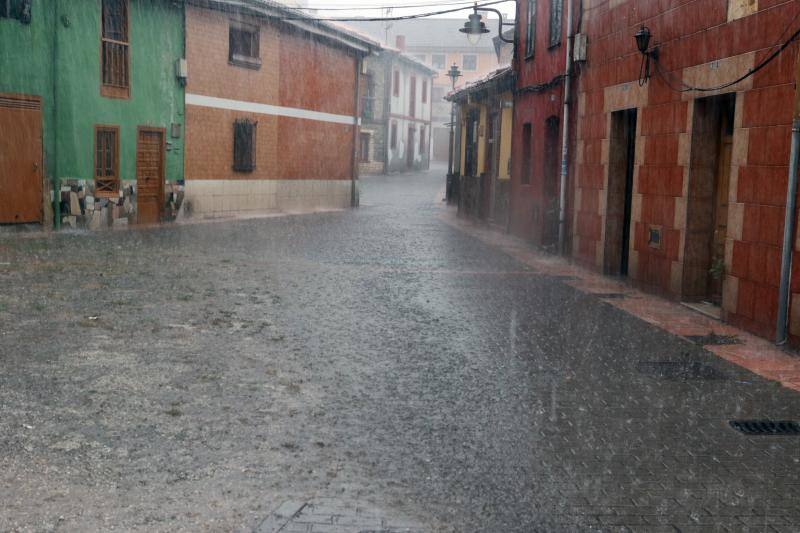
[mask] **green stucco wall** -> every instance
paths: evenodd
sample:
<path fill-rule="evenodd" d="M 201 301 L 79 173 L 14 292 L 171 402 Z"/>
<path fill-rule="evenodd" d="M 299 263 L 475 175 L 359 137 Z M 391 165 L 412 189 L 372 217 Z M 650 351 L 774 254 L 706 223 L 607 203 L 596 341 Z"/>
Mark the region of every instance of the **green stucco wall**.
<path fill-rule="evenodd" d="M 136 180 L 135 161 L 137 126 L 164 127 L 167 132 L 166 176 L 168 180 L 183 179 L 184 91 L 175 76 L 174 63 L 184 55 L 183 9 L 181 3 L 170 0 L 130 0 L 130 98 L 126 100 L 100 97 L 101 0 L 58 0 L 58 20 L 56 72 L 58 173 L 61 179 L 93 179 L 94 126 L 99 124 L 120 126 L 120 177 L 124 180 Z M 170 123 L 181 124 L 181 138 L 170 138 Z"/>
<path fill-rule="evenodd" d="M 15 93 L 41 96 L 43 103 L 43 124 L 45 175 L 52 180 L 76 179 L 91 180 L 94 174 L 94 126 L 99 124 L 120 126 L 120 177 L 124 180 L 136 180 L 135 156 L 138 126 L 162 127 L 167 131 L 166 178 L 171 181 L 184 179 L 184 90 L 175 76 L 175 61 L 184 56 L 184 26 L 183 3 L 175 0 L 130 0 L 130 99 L 105 98 L 100 95 L 101 0 L 32 0 L 32 20 L 28 25 L 12 19 L 0 18 L 0 93 Z M 170 136 L 172 122 L 180 125 L 180 135 L 177 139 Z"/>
<path fill-rule="evenodd" d="M 53 128 L 53 63 L 54 25 L 55 17 L 52 7 L 53 0 L 34 0 L 32 6 L 33 17 L 30 24 L 24 24 L 14 19 L 0 18 L 0 93 L 22 94 L 39 96 L 42 100 L 42 122 L 45 174 L 49 178 L 53 178 L 55 138 Z"/>

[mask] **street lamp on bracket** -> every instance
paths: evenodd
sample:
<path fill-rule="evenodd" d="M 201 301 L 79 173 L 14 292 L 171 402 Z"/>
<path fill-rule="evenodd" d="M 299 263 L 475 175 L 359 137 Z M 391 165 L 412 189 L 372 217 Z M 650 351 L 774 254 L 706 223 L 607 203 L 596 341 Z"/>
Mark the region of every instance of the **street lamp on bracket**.
<path fill-rule="evenodd" d="M 503 22 L 503 15 L 499 10 L 485 7 L 480 7 L 475 3 L 472 13 L 468 16 L 468 20 L 464 23 L 464 27 L 459 29 L 459 32 L 466 34 L 469 41 L 472 45 L 477 45 L 483 34 L 490 32 L 478 11 L 484 11 L 496 13 L 498 17 L 498 37 L 504 42 L 514 44 L 514 39 L 507 39 L 503 34 L 503 26 L 514 26 L 516 22 Z"/>
<path fill-rule="evenodd" d="M 455 111 L 455 102 L 451 101 L 451 111 L 450 122 L 449 141 L 448 168 L 446 190 L 446 198 L 448 202 L 452 200 L 454 195 L 455 176 L 453 174 L 454 170 L 453 168 L 455 144 L 454 139 Z M 453 92 L 455 89 L 455 85 L 458 79 L 462 74 L 455 62 L 446 73 L 451 81 L 451 85 Z"/>

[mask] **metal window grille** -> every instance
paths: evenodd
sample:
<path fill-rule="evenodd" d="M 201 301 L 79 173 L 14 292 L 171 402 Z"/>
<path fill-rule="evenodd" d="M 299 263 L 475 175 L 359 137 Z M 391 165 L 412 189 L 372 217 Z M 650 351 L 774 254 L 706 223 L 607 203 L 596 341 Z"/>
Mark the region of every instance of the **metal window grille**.
<path fill-rule="evenodd" d="M 128 7 L 127 0 L 102 0 L 102 80 L 104 85 L 120 88 L 127 88 L 129 84 L 129 62 Z"/>
<path fill-rule="evenodd" d="M 549 38 L 549 46 L 552 47 L 561 44 L 562 24 L 563 0 L 550 0 Z"/>
<path fill-rule="evenodd" d="M 246 119 L 234 121 L 234 159 L 233 170 L 240 172 L 252 172 L 256 167 L 256 129 L 257 123 Z"/>
<path fill-rule="evenodd" d="M 534 53 L 534 45 L 536 29 L 536 0 L 528 0 L 527 7 L 527 20 L 526 18 L 527 25 L 525 49 L 525 56 L 532 56 Z"/>
<path fill-rule="evenodd" d="M 118 130 L 115 128 L 97 128 L 95 142 L 95 189 L 98 194 L 107 193 L 116 193 L 119 189 L 118 162 Z"/>

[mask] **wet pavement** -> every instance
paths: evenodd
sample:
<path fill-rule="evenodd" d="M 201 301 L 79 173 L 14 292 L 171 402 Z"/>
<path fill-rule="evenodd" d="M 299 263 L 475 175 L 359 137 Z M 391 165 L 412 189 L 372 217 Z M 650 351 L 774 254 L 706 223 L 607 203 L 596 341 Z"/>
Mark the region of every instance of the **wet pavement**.
<path fill-rule="evenodd" d="M 138 530 L 143 531 L 396 531 L 406 527 L 412 531 L 800 531 L 800 436 L 747 436 L 729 427 L 730 419 L 800 419 L 800 395 L 715 356 L 698 345 L 657 328 L 551 274 L 544 274 L 443 221 L 441 168 L 427 173 L 363 179 L 360 210 L 93 234 L 65 233 L 39 238 L 0 238 L 0 531 Z"/>

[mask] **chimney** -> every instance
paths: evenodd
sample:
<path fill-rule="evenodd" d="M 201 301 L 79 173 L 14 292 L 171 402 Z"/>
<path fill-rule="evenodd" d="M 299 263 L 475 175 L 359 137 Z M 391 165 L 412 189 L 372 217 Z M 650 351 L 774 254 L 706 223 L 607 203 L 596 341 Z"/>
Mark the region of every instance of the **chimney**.
<path fill-rule="evenodd" d="M 406 51 L 406 47 L 405 36 L 403 35 L 397 35 L 396 38 L 396 48 L 402 51 Z"/>

